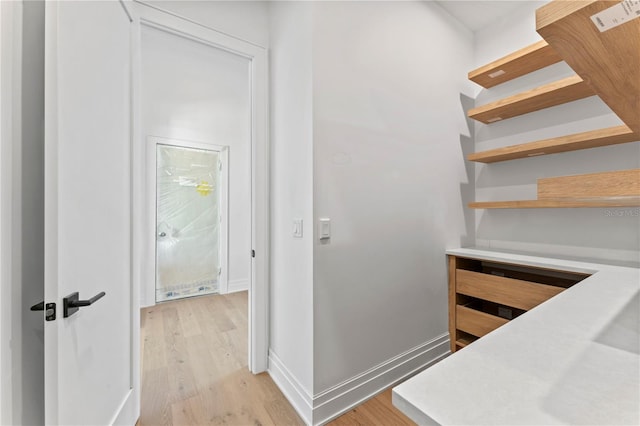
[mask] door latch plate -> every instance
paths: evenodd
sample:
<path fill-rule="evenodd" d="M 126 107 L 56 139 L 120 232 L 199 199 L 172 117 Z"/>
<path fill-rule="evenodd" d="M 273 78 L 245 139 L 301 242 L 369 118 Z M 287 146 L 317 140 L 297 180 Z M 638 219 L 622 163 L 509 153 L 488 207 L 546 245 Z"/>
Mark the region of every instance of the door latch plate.
<path fill-rule="evenodd" d="M 45 306 L 45 320 L 48 321 L 52 321 L 56 320 L 56 304 L 54 303 L 46 303 Z"/>

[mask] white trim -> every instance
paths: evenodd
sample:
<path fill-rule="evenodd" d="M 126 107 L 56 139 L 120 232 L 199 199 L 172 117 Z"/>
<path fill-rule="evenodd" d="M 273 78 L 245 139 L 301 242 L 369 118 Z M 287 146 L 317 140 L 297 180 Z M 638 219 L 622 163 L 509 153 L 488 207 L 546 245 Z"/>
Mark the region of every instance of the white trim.
<path fill-rule="evenodd" d="M 227 33 L 215 28 L 178 14 L 166 9 L 161 8 L 154 4 L 150 4 L 144 0 L 133 0 L 134 2 L 149 8 L 154 9 L 161 12 L 166 14 L 188 22 L 193 24 L 213 31 L 217 33 L 236 40 L 261 48 L 266 48 L 264 46 L 243 38 L 235 36 L 231 34 Z"/>
<path fill-rule="evenodd" d="M 58 12 L 59 4 L 55 2 L 45 2 L 45 9 L 45 157 L 45 181 L 44 185 L 45 201 L 45 242 L 44 246 L 45 256 L 45 285 L 44 300 L 59 303 L 57 295 L 58 259 L 58 158 L 58 110 Z M 51 351 L 50 355 L 45 357 L 45 381 L 44 385 L 45 403 L 45 421 L 58 423 L 59 415 L 58 386 L 59 378 L 57 353 L 59 353 L 57 320 L 45 325 L 45 351 Z"/>
<path fill-rule="evenodd" d="M 267 370 L 268 364 L 269 334 L 269 316 L 270 238 L 269 234 L 270 224 L 270 168 L 270 155 L 268 113 L 269 100 L 268 95 L 268 84 L 269 80 L 267 52 L 265 49 L 257 48 L 252 63 L 252 151 L 252 247 L 256 254 L 252 262 L 252 273 L 249 294 L 250 303 L 249 316 L 250 331 L 249 350 L 250 355 L 249 366 L 252 372 L 256 374 Z"/>
<path fill-rule="evenodd" d="M 446 333 L 432 340 L 417 346 L 335 386 L 312 396 L 288 369 L 272 349 L 269 353 L 269 366 L 268 373 L 293 407 L 307 425 L 323 425 L 368 400 L 387 388 L 401 382 L 443 359 L 450 354 L 449 345 L 449 334 Z"/>
<path fill-rule="evenodd" d="M 131 388 L 124 398 L 121 404 L 117 410 L 114 416 L 108 424 L 111 425 L 125 425 L 130 426 L 128 422 L 131 419 L 138 419 L 140 416 L 139 404 L 136 410 L 137 400 L 134 393 L 140 394 L 142 390 L 138 388 L 137 393 L 134 388 Z"/>
<path fill-rule="evenodd" d="M 145 263 L 149 269 L 145 272 L 147 277 L 154 277 L 147 281 L 146 290 L 145 306 L 155 306 L 156 282 L 156 252 L 157 214 L 156 210 L 157 198 L 157 181 L 157 146 L 162 145 L 203 150 L 217 152 L 222 165 L 219 184 L 218 199 L 219 211 L 221 216 L 219 239 L 220 255 L 219 260 L 221 271 L 219 282 L 219 292 L 223 294 L 228 292 L 229 250 L 228 232 L 229 180 L 228 174 L 229 168 L 229 147 L 205 142 L 200 142 L 172 139 L 153 136 L 148 136 L 146 140 L 147 154 L 146 170 L 147 174 L 145 195 L 147 199 L 147 235 L 146 242 L 147 246 L 145 251 L 150 258 Z"/>
<path fill-rule="evenodd" d="M 228 282 L 228 285 L 226 293 L 231 293 L 245 291 L 249 290 L 249 285 L 250 283 L 248 279 L 238 279 L 236 280 L 232 280 Z"/>
<path fill-rule="evenodd" d="M 151 26 L 237 54 L 247 58 L 251 61 L 252 119 L 251 145 L 252 165 L 252 248 L 257 253 L 252 263 L 251 283 L 249 289 L 249 351 L 248 362 L 250 370 L 255 374 L 266 370 L 268 362 L 268 332 L 269 320 L 268 313 L 269 257 L 269 173 L 268 106 L 268 74 L 267 51 L 263 48 L 199 24 L 141 3 L 135 3 L 139 15 L 134 21 L 139 32 L 142 24 Z M 134 87 L 136 111 L 139 118 L 140 102 L 140 38 L 138 33 L 135 61 Z M 141 140 L 140 123 L 136 123 L 136 140 Z M 135 255 L 138 262 L 145 258 L 137 251 Z M 136 224 L 139 228 L 145 226 L 139 219 Z M 143 168 L 143 160 L 133 166 Z M 144 170 L 138 170 L 137 174 L 144 176 Z M 142 282 L 149 279 L 142 274 Z"/>
<path fill-rule="evenodd" d="M 313 401 L 313 425 L 319 425 L 324 424 L 364 402 L 385 389 L 400 382 L 434 364 L 449 355 L 449 335 L 447 333 L 416 347 L 340 384 L 314 396 Z"/>
<path fill-rule="evenodd" d="M 267 371 L 273 380 L 296 411 L 307 425 L 312 424 L 313 408 L 312 410 L 313 399 L 294 375 L 289 371 L 285 365 L 271 349 L 269 352 L 269 367 Z"/>
<path fill-rule="evenodd" d="M 140 418 L 142 386 L 141 379 L 140 322 L 140 313 L 141 309 L 139 297 L 141 289 L 141 271 L 142 265 L 136 261 L 136 257 L 143 245 L 142 234 L 137 231 L 137 220 L 143 216 L 143 194 L 137 184 L 139 178 L 136 174 L 136 165 L 142 151 L 143 147 L 136 143 L 138 131 L 139 110 L 137 108 L 136 97 L 138 93 L 136 62 L 139 46 L 138 42 L 139 29 L 136 10 L 132 5 L 131 0 L 125 0 L 121 3 L 130 21 L 130 106 L 131 110 L 130 135 L 130 166 L 129 170 L 131 186 L 130 190 L 131 198 L 131 209 L 130 232 L 131 244 L 130 248 L 131 258 L 131 291 L 130 295 L 131 311 L 131 356 L 132 362 L 130 374 L 131 393 L 126 398 L 124 404 L 120 409 L 119 415 L 111 424 L 120 424 L 131 418 L 136 419 Z"/>

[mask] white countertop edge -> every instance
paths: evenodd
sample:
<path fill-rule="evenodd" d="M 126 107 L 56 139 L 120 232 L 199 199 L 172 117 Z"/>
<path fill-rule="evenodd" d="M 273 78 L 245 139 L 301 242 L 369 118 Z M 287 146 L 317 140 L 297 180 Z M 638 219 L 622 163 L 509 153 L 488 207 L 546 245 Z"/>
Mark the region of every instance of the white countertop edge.
<path fill-rule="evenodd" d="M 589 274 L 594 274 L 605 268 L 627 268 L 624 266 L 616 266 L 585 261 L 571 260 L 555 258 L 548 258 L 539 256 L 513 253 L 482 248 L 459 248 L 446 250 L 446 254 L 475 259 L 480 260 L 493 261 L 535 267 L 551 269 L 569 272 L 573 272 Z"/>
<path fill-rule="evenodd" d="M 405 399 L 394 390 L 392 392 L 392 404 L 397 408 L 405 415 L 415 422 L 421 425 L 439 425 L 439 423 L 430 417 L 425 413 L 416 407 Z"/>

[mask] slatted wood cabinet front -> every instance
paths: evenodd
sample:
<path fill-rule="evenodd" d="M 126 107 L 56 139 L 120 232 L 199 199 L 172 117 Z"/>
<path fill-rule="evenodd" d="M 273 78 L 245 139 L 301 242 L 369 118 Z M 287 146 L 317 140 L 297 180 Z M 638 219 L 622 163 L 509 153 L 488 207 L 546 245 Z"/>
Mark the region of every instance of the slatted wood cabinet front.
<path fill-rule="evenodd" d="M 449 255 L 449 328 L 451 339 L 451 351 L 455 352 L 540 304 L 587 277 L 588 275 L 562 271 L 551 270 L 511 264 L 492 262 Z"/>

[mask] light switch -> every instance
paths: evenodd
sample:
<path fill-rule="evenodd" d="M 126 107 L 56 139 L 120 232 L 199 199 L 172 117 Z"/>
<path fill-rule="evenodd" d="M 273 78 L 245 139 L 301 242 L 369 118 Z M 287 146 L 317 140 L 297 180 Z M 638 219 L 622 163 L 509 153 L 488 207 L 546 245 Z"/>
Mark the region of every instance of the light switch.
<path fill-rule="evenodd" d="M 331 237 L 331 232 L 330 219 L 328 218 L 320 218 L 319 221 L 318 227 L 318 231 L 319 239 L 323 240 L 328 239 Z"/>
<path fill-rule="evenodd" d="M 298 238 L 302 238 L 303 234 L 303 219 L 299 219 L 295 218 L 297 219 L 293 219 L 293 237 Z"/>

